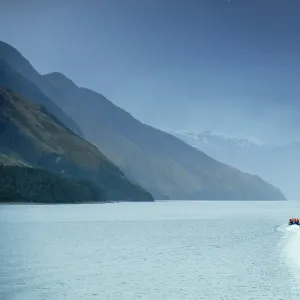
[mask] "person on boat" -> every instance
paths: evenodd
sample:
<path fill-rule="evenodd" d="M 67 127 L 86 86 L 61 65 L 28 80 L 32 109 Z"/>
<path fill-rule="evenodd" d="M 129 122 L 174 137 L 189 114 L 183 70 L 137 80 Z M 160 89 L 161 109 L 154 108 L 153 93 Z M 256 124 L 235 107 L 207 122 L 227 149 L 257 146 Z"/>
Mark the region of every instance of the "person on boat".
<path fill-rule="evenodd" d="M 290 218 L 289 220 L 289 224 L 292 225 L 293 223 L 293 218 Z"/>

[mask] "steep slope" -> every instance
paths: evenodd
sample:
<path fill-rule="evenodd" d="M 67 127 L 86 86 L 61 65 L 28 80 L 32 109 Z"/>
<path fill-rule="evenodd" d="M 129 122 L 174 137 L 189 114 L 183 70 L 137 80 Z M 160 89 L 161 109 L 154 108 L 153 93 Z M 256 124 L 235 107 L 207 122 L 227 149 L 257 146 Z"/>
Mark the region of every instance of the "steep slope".
<path fill-rule="evenodd" d="M 51 115 L 42 107 L 24 100 L 19 97 L 11 90 L 0 87 L 0 151 L 3 155 L 7 155 L 11 154 L 19 157 L 23 160 L 34 166 L 43 168 L 54 173 L 64 174 L 64 176 L 91 181 L 104 189 L 109 200 L 153 201 L 152 196 L 140 187 L 134 184 L 127 179 L 121 171 L 93 146 L 76 135 L 65 126 L 57 119 Z"/>
<path fill-rule="evenodd" d="M 128 176 L 135 179 L 144 187 L 150 191 L 158 198 L 185 199 L 205 199 L 280 200 L 285 198 L 280 191 L 256 176 L 245 174 L 231 167 L 214 160 L 200 151 L 186 144 L 174 136 L 146 125 L 136 120 L 128 113 L 113 104 L 103 96 L 85 88 L 79 88 L 72 82 L 61 74 L 54 73 L 43 76 L 61 96 L 55 99 L 62 108 L 77 121 L 88 140 L 96 144 L 103 153 L 122 168 Z"/>
<path fill-rule="evenodd" d="M 43 90 L 47 90 L 47 83 L 43 85 L 44 81 L 41 76 L 21 54 L 13 47 L 5 43 L 0 41 L 0 85 L 8 87 L 34 102 L 44 106 L 49 112 L 57 117 L 60 121 L 77 134 L 82 136 L 82 132 L 76 123 L 72 119 L 71 117 L 61 110 L 62 109 L 40 90 L 39 86 L 43 86 Z"/>
<path fill-rule="evenodd" d="M 100 94 L 84 88 L 79 88 L 70 80 L 60 73 L 54 73 L 42 76 L 35 71 L 28 61 L 19 55 L 17 59 L 10 59 L 10 55 L 1 53 L 4 47 L 8 53 L 7 47 L 0 46 L 0 58 L 5 58 L 7 63 L 38 86 L 43 93 L 52 100 L 77 122 L 87 139 L 98 147 L 105 156 L 121 167 L 127 176 L 138 183 L 152 193 L 156 198 L 189 199 L 226 199 L 259 200 L 284 199 L 283 194 L 277 189 L 255 176 L 248 175 L 226 165 L 220 163 L 171 135 L 146 125 L 133 118 L 130 114 L 116 106 Z"/>

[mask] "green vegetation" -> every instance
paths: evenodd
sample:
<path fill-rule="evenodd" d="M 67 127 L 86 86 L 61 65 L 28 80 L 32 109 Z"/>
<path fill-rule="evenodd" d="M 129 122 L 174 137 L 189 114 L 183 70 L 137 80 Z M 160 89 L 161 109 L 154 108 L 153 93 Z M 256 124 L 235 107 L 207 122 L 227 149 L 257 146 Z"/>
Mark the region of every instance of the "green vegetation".
<path fill-rule="evenodd" d="M 44 170 L 25 167 L 13 166 L 6 166 L 0 165 L 0 202 L 22 202 L 55 203 L 71 203 L 94 202 L 105 201 L 105 196 L 104 191 L 89 182 L 83 181 L 76 181 L 70 178 L 66 178 L 49 172 Z"/>

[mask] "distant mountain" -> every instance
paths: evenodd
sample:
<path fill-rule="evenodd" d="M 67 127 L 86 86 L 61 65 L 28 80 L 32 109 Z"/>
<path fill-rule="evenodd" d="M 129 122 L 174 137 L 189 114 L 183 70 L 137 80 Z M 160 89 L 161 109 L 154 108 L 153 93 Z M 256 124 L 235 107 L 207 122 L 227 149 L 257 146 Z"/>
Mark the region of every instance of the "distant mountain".
<path fill-rule="evenodd" d="M 43 76 L 47 81 L 63 95 L 57 103 L 61 105 L 65 112 L 72 116 L 81 127 L 87 139 L 96 144 L 103 153 L 123 169 L 127 175 L 134 179 L 158 198 L 185 199 L 285 199 L 280 191 L 256 177 L 244 174 L 226 165 L 219 163 L 203 153 L 192 148 L 171 135 L 146 125 L 133 118 L 130 114 L 114 105 L 103 96 L 90 90 L 78 87 L 66 77 L 58 73 L 54 73 Z"/>
<path fill-rule="evenodd" d="M 300 197 L 299 185 L 300 167 L 299 155 L 300 151 L 300 142 L 274 143 L 261 141 L 252 137 L 239 137 L 208 131 L 198 133 L 186 131 L 172 131 L 171 133 L 194 147 L 205 152 L 214 158 L 249 173 L 256 174 L 275 184 L 280 187 L 290 200 L 298 200 Z"/>
<path fill-rule="evenodd" d="M 206 131 L 198 133 L 187 131 L 170 131 L 171 134 L 179 138 L 190 145 L 206 153 L 216 159 L 232 165 L 236 166 L 236 162 L 238 161 L 239 155 L 248 155 L 254 153 L 263 151 L 269 148 L 269 146 L 260 140 L 252 137 L 238 137 L 221 133 L 210 131 Z"/>
<path fill-rule="evenodd" d="M 202 152 L 188 145 L 172 135 L 141 123 L 127 112 L 116 106 L 102 95 L 85 88 L 80 88 L 63 74 L 53 73 L 42 76 L 38 76 L 28 61 L 23 61 L 24 57 L 20 56 L 12 61 L 6 61 L 20 73 L 29 79 L 48 97 L 61 107 L 66 114 L 72 117 L 80 127 L 86 139 L 96 145 L 105 156 L 119 166 L 131 180 L 135 181 L 154 195 L 156 199 L 170 199 L 243 200 L 285 200 L 284 196 L 279 190 L 258 177 L 243 173 L 234 168 L 218 162 Z M 0 57 L 5 57 L 1 53 Z"/>
<path fill-rule="evenodd" d="M 21 98 L 11 90 L 0 86 L 0 161 L 6 165 L 30 166 L 36 168 L 41 168 L 49 171 L 55 174 L 60 174 L 68 178 L 72 178 L 78 180 L 90 181 L 104 191 L 108 200 L 151 201 L 153 200 L 152 196 L 147 192 L 137 185 L 128 180 L 122 172 L 92 145 L 76 135 L 56 118 L 47 112 L 43 107 L 25 100 Z M 63 187 L 79 184 L 58 180 L 53 176 L 43 173 L 41 177 L 48 177 L 53 181 L 61 183 Z M 34 173 L 31 177 L 35 177 Z M 87 201 L 91 199 L 84 199 Z"/>
<path fill-rule="evenodd" d="M 51 113 L 57 117 L 60 121 L 77 134 L 82 136 L 82 132 L 76 123 L 64 112 L 61 109 L 54 101 L 50 99 L 44 91 L 49 91 L 50 88 L 47 86 L 47 82 L 44 81 L 42 77 L 21 54 L 16 49 L 5 43 L 0 41 L 0 85 L 10 88 L 28 99 L 45 107 Z M 44 88 L 42 93 L 40 87 Z"/>

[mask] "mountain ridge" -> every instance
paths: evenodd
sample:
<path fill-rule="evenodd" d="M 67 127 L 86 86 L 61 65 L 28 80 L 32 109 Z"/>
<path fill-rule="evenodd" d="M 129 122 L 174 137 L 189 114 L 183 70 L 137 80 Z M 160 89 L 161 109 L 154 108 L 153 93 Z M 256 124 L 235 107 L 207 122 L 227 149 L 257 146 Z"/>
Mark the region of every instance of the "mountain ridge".
<path fill-rule="evenodd" d="M 138 120 L 125 110 L 118 107 L 105 97 L 97 92 L 77 86 L 64 75 L 57 72 L 43 75 L 33 78 L 31 69 L 26 75 L 26 70 L 16 67 L 25 77 L 29 76 L 45 95 L 52 99 L 58 106 L 78 124 L 87 140 L 97 146 L 104 155 L 122 169 L 128 178 L 137 182 L 144 188 L 152 193 L 156 199 L 227 200 L 286 200 L 280 190 L 258 177 L 243 173 L 235 168 L 219 162 L 202 152 L 194 148 L 168 133 L 145 124 Z"/>
<path fill-rule="evenodd" d="M 44 91 L 49 89 L 45 83 L 40 79 L 41 75 L 37 72 L 26 58 L 16 49 L 7 43 L 0 41 L 0 84 L 12 89 L 31 100 L 44 106 L 63 123 L 70 129 L 81 136 L 83 135 L 79 127 L 71 117 L 66 114 L 61 109 Z M 40 86 L 44 87 L 42 92 Z"/>
<path fill-rule="evenodd" d="M 102 95 L 94 91 L 84 88 L 77 87 L 77 92 L 81 94 L 79 97 L 72 94 L 66 99 L 64 99 L 62 107 L 67 112 L 75 118 L 80 125 L 85 135 L 90 140 L 97 144 L 111 160 L 116 162 L 121 168 L 125 169 L 126 175 L 135 179 L 138 180 L 136 173 L 129 173 L 133 169 L 125 165 L 119 158 L 115 157 L 110 153 L 112 149 L 105 149 L 105 145 L 101 146 L 100 142 L 97 143 L 97 141 L 85 127 L 86 123 L 84 120 L 80 121 L 80 116 L 75 117 L 75 113 L 72 109 L 76 108 L 78 104 L 79 98 L 90 100 L 89 105 L 91 107 L 98 104 L 99 106 L 99 111 L 105 109 L 106 115 L 99 116 L 98 124 L 106 124 L 110 121 L 105 117 L 110 116 L 113 120 L 117 120 L 121 123 L 116 127 L 116 123 L 110 125 L 109 130 L 122 135 L 117 139 L 120 140 L 125 136 L 130 141 L 136 142 L 136 136 L 139 134 L 133 134 L 137 126 L 143 126 L 143 135 L 147 136 L 152 135 L 152 141 L 154 140 L 153 135 L 157 136 L 158 132 L 163 137 L 160 142 L 160 152 L 164 154 L 163 147 L 170 148 L 168 144 L 174 143 L 173 136 L 169 142 L 164 144 L 163 140 L 168 139 L 172 136 L 158 129 L 155 129 L 135 119 L 131 114 L 120 108 L 115 106 L 112 102 L 108 100 Z M 199 151 L 191 149 L 188 145 L 179 143 L 180 148 L 183 154 L 187 148 L 189 152 L 193 152 L 202 157 L 202 168 L 203 166 L 218 164 L 219 167 L 221 164 L 202 152 L 199 155 Z M 139 146 L 142 146 L 144 151 L 149 153 L 149 152 L 154 151 L 157 143 L 147 144 L 147 142 L 145 147 L 145 141 L 140 139 L 139 142 Z M 194 196 L 192 193 L 188 196 L 193 199 L 202 198 L 209 198 L 209 192 L 196 192 Z M 61 78 L 67 79 L 66 75 L 59 75 L 56 73 L 52 73 L 43 76 L 51 79 L 52 82 Z M 189 177 L 189 185 L 192 181 L 192 189 L 196 186 L 200 186 L 201 182 L 196 180 L 192 177 Z M 170 196 L 165 189 L 161 194 L 161 196 L 176 199 L 175 195 Z M 147 186 L 147 183 L 143 183 L 144 186 L 155 194 L 156 193 L 155 188 Z M 176 169 L 182 173 L 187 172 L 183 170 L 181 165 L 177 165 Z M 181 156 L 179 159 L 178 152 L 175 161 L 182 160 L 186 160 Z M 235 169 L 224 164 L 223 167 L 236 171 Z M 72 107 L 68 105 L 68 98 L 72 103 Z M 90 110 L 89 117 L 90 118 L 94 115 Z M 185 198 L 184 193 L 178 197 L 181 198 Z M 192 167 L 189 162 L 189 168 L 191 171 Z M 80 109 L 82 115 L 84 109 Z M 134 125 L 128 124 L 134 121 Z M 219 193 L 217 197 L 220 198 L 221 193 Z M 126 119 L 126 126 L 123 125 Z M 204 181 L 208 182 L 207 179 L 203 179 Z M 257 180 L 258 180 L 258 177 L 253 177 Z M 99 104 L 101 102 L 101 110 Z M 184 176 L 189 176 L 189 173 Z M 164 162 L 160 161 L 162 165 Z M 71 91 L 74 92 L 75 88 Z M 120 144 L 116 147 L 119 148 Z M 250 194 L 248 197 L 251 198 Z M 213 166 L 208 167 L 212 168 Z"/>

